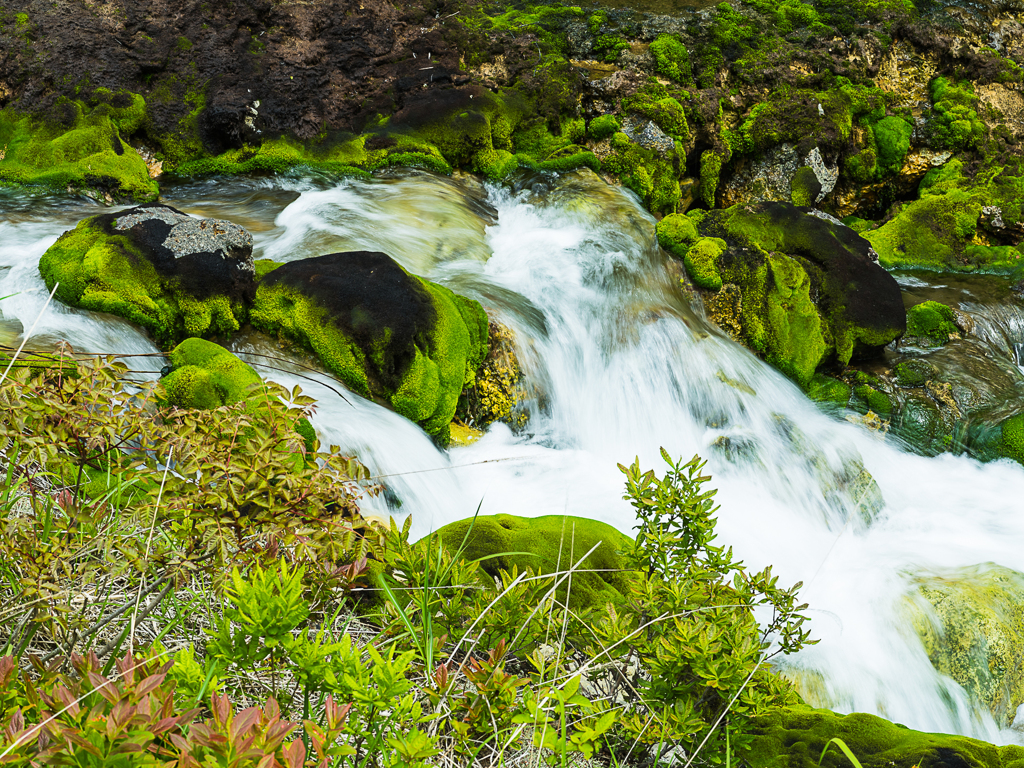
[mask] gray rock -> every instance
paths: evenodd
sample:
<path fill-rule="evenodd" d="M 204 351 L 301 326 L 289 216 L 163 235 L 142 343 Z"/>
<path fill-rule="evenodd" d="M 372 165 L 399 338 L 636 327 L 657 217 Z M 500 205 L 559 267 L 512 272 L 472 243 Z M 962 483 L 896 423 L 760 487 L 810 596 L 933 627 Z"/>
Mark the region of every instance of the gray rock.
<path fill-rule="evenodd" d="M 145 222 L 160 221 L 170 227 L 159 244 L 171 252 L 176 260 L 192 254 L 205 253 L 217 254 L 236 262 L 237 267 L 245 272 L 254 273 L 254 263 L 252 257 L 253 239 L 251 234 L 239 225 L 227 221 L 214 219 L 197 219 L 170 208 L 162 206 L 148 206 L 133 209 L 126 215 L 116 219 L 114 223 L 114 229 L 125 231 Z"/>

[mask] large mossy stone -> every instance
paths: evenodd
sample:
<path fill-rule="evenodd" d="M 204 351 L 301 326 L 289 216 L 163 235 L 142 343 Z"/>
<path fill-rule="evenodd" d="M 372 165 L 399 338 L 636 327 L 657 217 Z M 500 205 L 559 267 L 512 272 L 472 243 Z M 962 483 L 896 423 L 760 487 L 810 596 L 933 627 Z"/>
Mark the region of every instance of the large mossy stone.
<path fill-rule="evenodd" d="M 406 271 L 384 253 L 359 251 L 332 254 L 286 263 L 265 273 L 259 282 L 251 314 L 252 325 L 265 332 L 300 343 L 316 353 L 324 365 L 358 395 L 388 403 L 395 411 L 419 424 L 442 445 L 449 443 L 449 427 L 464 387 L 472 383 L 488 349 L 488 319 L 480 304 Z"/>
<path fill-rule="evenodd" d="M 212 342 L 197 338 L 190 338 L 181 343 L 168 354 L 172 368 L 162 378 L 168 405 L 189 409 L 212 409 L 244 400 L 262 384 L 262 379 L 252 368 L 228 350 Z"/>
<path fill-rule="evenodd" d="M 718 301 L 713 293 L 708 299 L 709 315 L 774 366 L 807 387 L 819 367 L 834 360 L 846 365 L 856 355 L 874 352 L 905 333 L 906 316 L 898 283 L 871 259 L 870 244 L 846 225 L 818 217 L 789 203 L 764 203 L 711 211 L 698 218 L 697 228 L 702 238 L 687 246 L 688 228 L 663 226 L 658 232 L 664 244 L 675 229 L 687 235 L 678 243 L 666 243 L 673 253 L 682 256 L 688 272 L 698 285 L 729 295 L 729 302 Z M 698 258 L 690 258 L 690 253 L 709 242 Z"/>
<path fill-rule="evenodd" d="M 850 768 L 850 761 L 834 744 L 821 756 L 830 739 L 839 738 L 848 746 L 864 768 L 1024 768 L 1024 747 L 1014 745 L 999 747 L 972 738 L 915 731 L 873 715 L 858 713 L 843 716 L 830 711 L 800 707 L 759 718 L 751 750 L 745 756 L 746 763 L 753 768 L 820 768 Z"/>
<path fill-rule="evenodd" d="M 914 624 L 934 667 L 960 684 L 972 698 L 983 704 L 1004 728 L 1013 722 L 1018 706 L 1024 702 L 1024 574 L 991 563 L 957 569 L 948 573 L 918 578 L 918 595 L 927 605 L 918 600 L 910 603 Z"/>
<path fill-rule="evenodd" d="M 528 567 L 543 575 L 568 570 L 594 546 L 599 545 L 579 566 L 572 576 L 568 603 L 573 607 L 587 607 L 620 602 L 628 591 L 628 583 L 632 572 L 628 570 L 622 553 L 632 546 L 632 539 L 606 523 L 579 517 L 555 515 L 527 518 L 505 514 L 482 516 L 448 524 L 436 532 L 452 552 L 465 544 L 463 557 L 468 560 L 484 559 L 480 564 L 489 575 L 496 576 L 501 569 L 510 573 L 515 566 L 521 573 Z M 564 582 L 560 593 L 564 596 L 566 591 Z"/>
<path fill-rule="evenodd" d="M 58 284 L 56 297 L 64 303 L 77 308 L 111 313 L 143 326 L 161 346 L 168 347 L 190 337 L 224 336 L 237 331 L 246 318 L 246 304 L 255 289 L 251 235 L 240 226 L 224 221 L 193 218 L 167 205 L 147 204 L 116 213 L 102 214 L 82 220 L 74 229 L 64 233 L 40 258 L 39 269 L 49 290 Z"/>

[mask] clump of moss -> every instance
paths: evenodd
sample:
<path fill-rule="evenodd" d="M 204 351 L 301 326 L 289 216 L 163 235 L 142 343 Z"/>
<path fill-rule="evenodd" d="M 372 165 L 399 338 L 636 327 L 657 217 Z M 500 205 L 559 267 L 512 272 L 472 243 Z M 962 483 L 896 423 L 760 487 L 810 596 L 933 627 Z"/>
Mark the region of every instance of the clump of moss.
<path fill-rule="evenodd" d="M 608 524 L 584 518 L 554 515 L 528 518 L 499 514 L 450 523 L 439 530 L 438 534 L 448 547 L 457 548 L 465 541 L 464 557 L 468 560 L 480 560 L 485 571 L 496 576 L 501 569 L 510 572 L 515 566 L 521 572 L 529 567 L 539 574 L 550 574 L 573 565 L 594 546 L 599 545 L 583 562 L 572 580 L 572 589 L 568 596 L 570 606 L 577 609 L 621 602 L 628 590 L 629 572 L 622 553 L 632 545 L 631 540 Z M 560 590 L 564 598 L 567 589 L 563 586 Z"/>
<path fill-rule="evenodd" d="M 685 46 L 675 35 L 664 34 L 657 37 L 650 45 L 649 50 L 655 61 L 655 68 L 663 76 L 678 83 L 685 84 L 692 81 L 692 75 L 689 54 Z"/>
<path fill-rule="evenodd" d="M 684 263 L 687 272 L 696 285 L 709 290 L 719 290 L 724 285 L 717 266 L 717 260 L 725 251 L 727 246 L 723 239 L 706 237 L 698 240 L 685 254 Z"/>
<path fill-rule="evenodd" d="M 948 341 L 952 335 L 960 332 L 955 323 L 955 317 L 951 308 L 936 301 L 927 301 L 910 308 L 907 313 L 907 335 L 912 336 L 926 338 L 937 344 L 942 344 Z"/>
<path fill-rule="evenodd" d="M 878 161 L 882 171 L 893 173 L 899 170 L 910 148 L 910 140 L 913 133 L 913 126 L 901 117 L 890 116 L 881 120 L 872 127 L 877 147 Z"/>
<path fill-rule="evenodd" d="M 657 223 L 656 232 L 659 244 L 679 258 L 684 258 L 687 252 L 700 237 L 693 220 L 684 214 L 670 214 Z"/>
<path fill-rule="evenodd" d="M 893 369 L 893 373 L 898 384 L 902 387 L 921 387 L 936 374 L 935 367 L 923 360 L 909 360 L 897 364 Z"/>
<path fill-rule="evenodd" d="M 723 162 L 723 156 L 714 150 L 710 149 L 703 152 L 700 159 L 700 199 L 708 209 L 715 207 L 715 197 Z"/>
<path fill-rule="evenodd" d="M 0 165 L 0 182 L 45 186 L 61 190 L 74 189 L 107 193 L 121 199 L 144 201 L 155 199 L 159 187 L 150 177 L 145 161 L 124 141 L 140 124 L 144 110 L 144 102 L 141 96 L 124 92 L 115 95 L 101 88 L 95 93 L 94 106 L 62 97 L 45 118 L 31 117 L 9 108 L 0 111 L 0 148 L 5 149 Z"/>
<path fill-rule="evenodd" d="M 818 402 L 827 403 L 833 403 L 840 406 L 847 406 L 853 391 L 848 384 L 838 379 L 820 374 L 816 374 L 811 379 L 806 388 L 806 392 L 809 398 Z"/>
<path fill-rule="evenodd" d="M 621 129 L 621 123 L 615 115 L 611 114 L 605 114 L 593 119 L 588 126 L 588 133 L 589 137 L 595 140 L 602 140 L 610 137 Z"/>
<path fill-rule="evenodd" d="M 460 398 L 457 415 L 477 428 L 484 428 L 493 422 L 501 422 L 518 431 L 527 424 L 528 415 L 523 406 L 525 396 L 520 365 L 516 351 L 514 335 L 510 329 L 496 322 L 490 322 L 488 336 L 488 352 L 477 372 L 473 382 L 467 385 Z"/>
<path fill-rule="evenodd" d="M 936 77 L 929 86 L 931 98 L 933 103 L 934 116 L 929 125 L 929 140 L 938 149 L 948 149 L 954 151 L 961 151 L 975 147 L 986 132 L 986 125 L 979 117 L 977 111 L 978 100 L 969 81 L 953 82 L 944 77 Z"/>
<path fill-rule="evenodd" d="M 242 401 L 262 385 L 262 379 L 252 368 L 226 349 L 212 342 L 197 338 L 190 338 L 182 342 L 168 354 L 172 368 L 161 380 L 165 390 L 167 404 L 181 408 L 207 410 Z"/>
<path fill-rule="evenodd" d="M 805 166 L 797 171 L 790 183 L 791 187 L 791 199 L 794 204 L 803 207 L 813 206 L 823 188 L 812 168 Z"/>
<path fill-rule="evenodd" d="M 620 132 L 612 135 L 611 144 L 613 154 L 603 161 L 602 168 L 619 176 L 623 183 L 637 194 L 652 211 L 659 213 L 674 210 L 681 197 L 677 171 L 678 157 L 674 149 L 665 156 L 635 143 L 624 133 Z"/>

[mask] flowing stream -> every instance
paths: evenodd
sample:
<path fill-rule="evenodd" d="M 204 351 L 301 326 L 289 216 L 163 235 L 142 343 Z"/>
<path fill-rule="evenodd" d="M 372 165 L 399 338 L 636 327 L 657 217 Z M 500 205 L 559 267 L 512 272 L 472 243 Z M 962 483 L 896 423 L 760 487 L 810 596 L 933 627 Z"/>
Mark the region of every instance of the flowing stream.
<path fill-rule="evenodd" d="M 680 292 L 674 267 L 656 245 L 653 220 L 630 195 L 589 173 L 526 177 L 512 189 L 406 171 L 365 181 L 334 182 L 306 176 L 208 181 L 166 187 L 163 200 L 192 214 L 234 220 L 254 233 L 257 257 L 288 261 L 343 250 L 384 250 L 412 271 L 473 297 L 513 330 L 528 386 L 530 421 L 522 435 L 496 424 L 474 445 L 440 452 L 416 426 L 380 406 L 348 394 L 348 403 L 329 389 L 288 372 L 257 370 L 289 386 L 297 383 L 320 401 L 314 422 L 323 440 L 355 452 L 391 489 L 365 506 L 372 511 L 411 516 L 416 536 L 473 513 L 568 514 L 600 519 L 628 532 L 635 523 L 617 466 L 639 456 L 643 465 L 661 471 L 660 446 L 676 457 L 705 456 L 719 492 L 719 542 L 730 544 L 752 569 L 772 564 L 782 583 L 802 582 L 814 636 L 822 641 L 781 663 L 813 703 L 843 712 L 873 712 L 917 729 L 961 733 L 1001 743 L 1020 740 L 1018 732 L 1000 728 L 955 682 L 936 673 L 906 619 L 905 604 L 914 576 L 991 561 L 1024 572 L 1024 468 L 1006 461 L 987 464 L 948 455 L 928 459 L 907 452 L 881 432 L 822 413 L 791 382 L 701 320 Z M 15 340 L 36 320 L 47 294 L 37 270 L 38 257 L 63 232 L 98 206 L 0 189 L 0 295 L 17 294 L 1 301 L 0 342 Z M 152 352 L 156 349 L 140 330 L 116 318 L 53 305 L 39 320 L 30 346 L 42 349 L 63 338 L 81 351 Z M 848 477 L 865 468 L 878 483 L 885 504 L 867 505 Z M 256 334 L 244 334 L 232 346 L 239 353 L 279 350 Z M 1016 316 L 1008 329 L 989 331 L 1009 351 L 1024 340 L 1012 332 L 1023 325 Z M 161 358 L 141 358 L 148 370 L 159 371 Z"/>

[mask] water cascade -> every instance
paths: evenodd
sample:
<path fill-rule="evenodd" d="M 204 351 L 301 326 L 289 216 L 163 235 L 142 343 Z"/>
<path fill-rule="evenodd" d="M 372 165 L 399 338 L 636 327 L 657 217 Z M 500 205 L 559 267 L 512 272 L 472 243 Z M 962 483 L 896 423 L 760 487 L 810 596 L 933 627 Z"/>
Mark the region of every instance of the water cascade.
<path fill-rule="evenodd" d="M 880 431 L 821 412 L 794 384 L 702 320 L 680 291 L 675 267 L 654 239 L 654 221 L 631 196 L 590 174 L 527 177 L 512 189 L 410 172 L 362 181 L 331 182 L 301 177 L 205 182 L 166 187 L 164 200 L 190 213 L 231 219 L 254 232 L 257 258 L 289 260 L 354 249 L 385 250 L 410 270 L 475 298 L 515 332 L 529 392 L 530 421 L 522 435 L 496 424 L 472 446 L 440 452 L 416 426 L 382 407 L 350 395 L 346 398 L 293 372 L 261 371 L 289 386 L 297 383 L 320 401 L 314 422 L 323 440 L 354 451 L 392 491 L 366 504 L 373 512 L 411 515 L 416 536 L 474 513 L 569 514 L 601 519 L 627 531 L 634 525 L 616 464 L 634 459 L 660 471 L 659 446 L 676 456 L 707 457 L 719 495 L 720 536 L 754 569 L 771 563 L 785 584 L 803 580 L 802 598 L 810 604 L 813 634 L 822 641 L 783 663 L 812 703 L 842 711 L 871 711 L 920 730 L 962 733 L 1001 743 L 1021 737 L 998 726 L 955 682 L 936 673 L 905 617 L 905 597 L 917 576 L 990 561 L 1024 571 L 1023 470 L 1008 461 L 985 464 L 951 454 L 928 459 L 909 453 Z M 0 189 L 0 295 L 17 294 L 0 302 L 0 333 L 7 343 L 33 323 L 47 295 L 35 264 L 59 234 L 96 209 L 84 203 L 55 203 Z M 152 352 L 156 349 L 141 332 L 121 320 L 50 305 L 30 345 L 41 349 L 62 338 L 81 351 Z M 996 353 L 1009 354 L 1023 341 L 1021 317 L 1000 318 L 994 310 L 985 314 L 983 339 Z M 249 333 L 233 342 L 238 353 L 281 352 L 266 340 Z M 881 498 L 849 480 L 865 470 L 876 480 Z M 160 358 L 148 358 L 147 370 L 159 370 Z"/>

